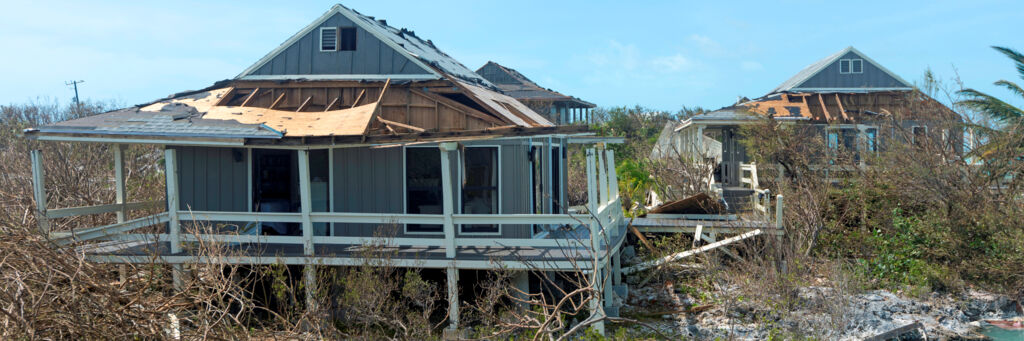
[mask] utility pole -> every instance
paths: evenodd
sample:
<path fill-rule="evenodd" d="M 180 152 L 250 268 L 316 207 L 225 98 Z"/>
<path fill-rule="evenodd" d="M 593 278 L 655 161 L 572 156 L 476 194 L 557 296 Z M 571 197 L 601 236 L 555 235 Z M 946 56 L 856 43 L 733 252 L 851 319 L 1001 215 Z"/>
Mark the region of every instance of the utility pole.
<path fill-rule="evenodd" d="M 75 103 L 76 107 L 80 106 L 79 100 L 79 96 L 77 86 L 80 83 L 84 83 L 84 80 L 79 80 L 75 81 L 70 81 L 66 82 L 66 85 L 72 86 L 74 89 L 75 95 L 73 99 L 74 103 Z"/>

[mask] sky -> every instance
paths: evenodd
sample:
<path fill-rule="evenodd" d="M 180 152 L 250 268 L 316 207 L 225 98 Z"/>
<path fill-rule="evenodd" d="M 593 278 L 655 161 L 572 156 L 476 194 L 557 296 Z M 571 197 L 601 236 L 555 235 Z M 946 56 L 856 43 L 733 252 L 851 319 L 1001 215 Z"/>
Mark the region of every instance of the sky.
<path fill-rule="evenodd" d="M 578 97 L 603 107 L 640 105 L 673 113 L 684 106 L 714 109 L 733 104 L 740 96 L 758 98 L 808 65 L 851 45 L 910 82 L 919 82 L 927 68 L 953 87 L 957 78 L 967 87 L 983 90 L 1020 105 L 1021 100 L 991 84 L 1002 78 L 1022 83 L 1009 59 L 989 47 L 995 45 L 1024 51 L 1024 1 L 747 1 L 491 1 L 467 0 L 401 1 L 355 0 L 341 3 L 366 15 L 386 19 L 391 26 L 406 27 L 474 70 L 490 60 L 517 70 L 544 87 Z M 80 98 L 125 106 L 148 102 L 181 91 L 204 88 L 219 80 L 232 78 L 324 13 L 337 1 L 67 1 L 8 1 L 0 13 L 0 85 L 0 105 L 39 102 L 68 103 L 74 95 L 66 81 L 85 80 L 79 86 Z"/>

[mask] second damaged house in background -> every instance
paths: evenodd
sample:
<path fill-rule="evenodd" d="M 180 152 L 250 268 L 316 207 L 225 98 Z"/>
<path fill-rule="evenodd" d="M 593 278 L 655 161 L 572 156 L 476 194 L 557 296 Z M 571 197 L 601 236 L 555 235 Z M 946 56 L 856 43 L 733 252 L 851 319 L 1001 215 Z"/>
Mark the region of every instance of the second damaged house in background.
<path fill-rule="evenodd" d="M 592 316 L 615 315 L 614 294 L 622 295 L 619 252 L 625 233 L 612 152 L 582 126 L 558 126 L 435 47 L 434 43 L 338 4 L 233 79 L 148 104 L 25 130 L 26 137 L 39 140 L 113 145 L 117 202 L 105 205 L 68 208 L 48 208 L 41 151 L 32 152 L 35 196 L 41 229 L 58 245 L 76 245 L 91 261 L 113 263 L 147 263 L 154 259 L 173 266 L 176 283 L 189 263 L 209 260 L 242 265 L 277 264 L 304 266 L 307 287 L 316 285 L 314 266 L 348 266 L 364 264 L 363 250 L 383 236 L 394 266 L 446 270 L 450 329 L 459 328 L 459 292 L 459 271 L 518 269 L 513 282 L 524 292 L 536 292 L 543 285 L 527 271 L 586 273 L 599 293 L 591 306 Z M 162 146 L 166 173 L 166 203 L 134 203 L 125 195 L 123 149 L 128 143 Z M 567 205 L 567 147 L 572 143 L 599 144 L 586 150 L 588 202 L 581 208 Z M 69 231 L 51 230 L 51 219 L 118 211 L 117 224 Z M 189 246 L 207 242 L 224 242 L 236 255 L 216 260 L 204 259 Z M 166 205 L 166 212 L 132 219 L 131 210 L 151 205 Z M 194 230 L 199 225 L 213 225 L 212 230 Z M 137 232 L 156 225 L 156 233 Z"/>
<path fill-rule="evenodd" d="M 742 141 L 741 127 L 772 121 L 784 124 L 795 124 L 810 128 L 824 140 L 822 150 L 811 150 L 809 157 L 832 178 L 839 178 L 848 167 L 868 167 L 872 153 L 903 143 L 917 144 L 928 143 L 950 153 L 963 153 L 963 132 L 959 115 L 941 103 L 916 89 L 909 83 L 853 47 L 848 47 L 810 65 L 762 97 L 751 100 L 743 99 L 734 105 L 692 117 L 681 122 L 670 122 L 662 132 L 651 154 L 651 159 L 681 158 L 707 167 L 704 185 L 727 202 L 731 211 L 750 209 L 751 204 L 757 207 L 767 192 L 759 186 L 758 167 L 776 168 L 777 177 L 783 175 L 782 165 L 757 165 L 752 162 Z"/>
<path fill-rule="evenodd" d="M 553 123 L 561 125 L 570 124 L 589 124 L 594 122 L 592 110 L 596 105 L 576 97 L 565 95 L 550 89 L 543 88 L 517 71 L 494 62 L 490 61 L 476 71 L 481 76 L 496 86 L 509 96 L 515 98 L 546 118 Z"/>

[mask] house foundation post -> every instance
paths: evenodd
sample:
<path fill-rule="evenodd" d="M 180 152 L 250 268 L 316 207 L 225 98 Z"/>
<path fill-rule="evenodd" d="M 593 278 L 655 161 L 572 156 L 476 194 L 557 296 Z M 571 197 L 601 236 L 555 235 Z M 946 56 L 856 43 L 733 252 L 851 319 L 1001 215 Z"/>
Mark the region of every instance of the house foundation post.
<path fill-rule="evenodd" d="M 443 229 L 445 237 L 445 245 L 446 257 L 450 259 L 454 259 L 456 255 L 456 245 L 455 240 L 456 234 L 455 227 L 453 223 L 454 203 L 454 194 L 455 174 L 452 168 L 451 158 L 454 153 L 456 160 L 454 161 L 458 161 L 458 144 L 450 141 L 439 145 L 441 155 L 442 199 L 442 208 L 444 219 Z"/>
<path fill-rule="evenodd" d="M 32 150 L 30 154 L 32 169 L 33 193 L 36 204 L 36 214 L 37 224 L 40 231 L 45 237 L 49 238 L 49 231 L 50 227 L 48 218 L 46 217 L 47 205 L 45 186 L 45 171 L 43 167 L 42 154 L 42 150 Z"/>
<path fill-rule="evenodd" d="M 307 258 L 307 262 L 303 269 L 307 309 L 311 311 L 315 310 L 316 275 L 314 266 L 310 260 L 314 254 L 313 231 L 313 224 L 311 220 L 312 204 L 310 184 L 309 159 L 309 150 L 299 150 L 298 155 L 300 198 L 300 210 L 302 218 L 302 233 L 304 254 Z"/>
<path fill-rule="evenodd" d="M 169 220 L 168 224 L 170 243 L 170 250 L 171 254 L 177 254 L 181 252 L 181 238 L 180 223 L 178 213 L 179 208 L 178 175 L 177 167 L 176 150 L 171 148 L 166 148 L 164 157 L 167 199 L 167 212 Z M 183 281 L 182 276 L 183 268 L 182 264 L 174 264 L 172 267 L 172 282 L 175 289 L 179 290 L 183 288 Z"/>
<path fill-rule="evenodd" d="M 778 255 L 779 269 L 783 274 L 787 273 L 787 266 L 784 258 L 785 251 L 783 246 L 784 238 L 783 211 L 783 195 L 780 194 L 776 196 L 776 211 L 775 215 L 777 232 L 776 236 Z"/>
<path fill-rule="evenodd" d="M 459 322 L 459 302 L 458 279 L 459 279 L 458 272 L 459 271 L 453 264 L 447 268 L 447 280 L 446 280 L 449 305 L 449 322 L 448 333 L 454 333 L 458 330 Z"/>
<path fill-rule="evenodd" d="M 518 291 L 516 295 L 520 302 L 518 302 L 521 308 L 527 311 L 530 307 L 528 302 L 530 298 L 529 276 L 530 272 L 526 270 L 514 272 L 512 279 L 512 283 Z"/>

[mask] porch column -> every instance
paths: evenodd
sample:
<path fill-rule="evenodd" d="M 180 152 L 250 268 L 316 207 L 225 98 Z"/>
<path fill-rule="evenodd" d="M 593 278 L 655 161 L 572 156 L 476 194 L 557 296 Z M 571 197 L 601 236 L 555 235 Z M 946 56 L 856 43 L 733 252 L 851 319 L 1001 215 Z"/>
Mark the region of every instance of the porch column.
<path fill-rule="evenodd" d="M 529 294 L 530 290 L 529 285 L 529 270 L 522 270 L 514 273 L 512 279 L 512 283 L 519 292 L 516 293 L 517 298 L 522 301 L 518 303 L 522 309 L 527 310 L 531 307 L 528 302 L 530 298 Z"/>
<path fill-rule="evenodd" d="M 178 179 L 178 173 L 176 165 L 176 150 L 171 148 L 165 148 L 165 169 L 167 200 L 167 213 L 169 218 L 168 229 L 169 227 L 170 249 L 171 254 L 176 254 L 181 252 L 181 238 L 180 223 L 178 215 L 179 206 Z M 174 264 L 172 267 L 172 281 L 175 289 L 181 289 L 183 285 L 182 276 L 182 264 Z"/>
<path fill-rule="evenodd" d="M 599 201 L 598 207 L 606 204 L 609 200 L 608 186 L 608 181 L 604 159 L 604 147 L 601 143 L 598 147 L 597 158 L 598 181 Z"/>
<path fill-rule="evenodd" d="M 124 169 L 124 157 L 125 145 L 121 144 L 116 144 L 114 147 L 114 160 L 115 182 L 115 203 L 120 205 L 119 209 L 116 214 L 117 223 L 123 223 L 126 218 L 126 210 L 124 205 L 126 200 L 126 191 Z M 121 282 L 127 281 L 127 271 L 125 263 L 118 266 L 119 270 L 119 275 Z"/>
<path fill-rule="evenodd" d="M 43 167 L 42 154 L 41 150 L 32 150 L 30 153 L 32 168 L 33 193 L 36 204 L 36 217 L 38 226 L 41 233 L 48 239 L 50 227 L 48 218 L 46 217 L 47 205 L 47 201 L 45 189 L 45 171 Z"/>
<path fill-rule="evenodd" d="M 458 278 L 459 280 L 458 270 L 453 264 L 447 268 L 447 290 L 449 305 L 449 325 L 448 329 L 453 331 L 458 329 L 459 321 L 459 305 Z"/>
<path fill-rule="evenodd" d="M 590 239 L 591 265 L 590 282 L 595 290 L 594 295 L 597 297 L 589 302 L 590 308 L 591 315 L 603 314 L 601 287 L 602 278 L 600 274 L 602 267 L 599 256 L 600 244 L 598 241 L 599 225 L 597 221 L 598 197 L 598 179 L 595 175 L 596 160 L 594 149 L 587 149 L 587 166 L 588 204 L 589 218 L 591 221 L 589 225 Z M 604 331 L 603 323 L 598 323 L 593 325 L 602 335 Z"/>
<path fill-rule="evenodd" d="M 784 239 L 783 210 L 783 194 L 776 195 L 776 226 L 777 230 L 776 240 L 777 242 L 779 268 L 783 274 L 787 273 L 786 263 L 784 261 L 782 257 L 784 253 L 783 246 Z"/>
<path fill-rule="evenodd" d="M 314 266 L 309 261 L 314 254 L 313 233 L 313 226 L 311 218 L 312 205 L 310 183 L 309 160 L 309 150 L 299 150 L 298 155 L 299 181 L 300 193 L 300 210 L 302 218 L 302 229 L 303 247 L 304 253 L 307 257 L 307 263 L 304 267 L 305 295 L 306 297 L 307 309 L 313 310 L 315 305 L 316 275 Z"/>
<path fill-rule="evenodd" d="M 542 209 L 541 213 L 551 213 L 553 204 L 552 178 L 551 159 L 551 138 L 549 136 L 543 140 L 543 146 L 541 154 L 541 165 L 542 170 L 541 175 L 541 185 L 543 190 L 542 199 Z"/>
<path fill-rule="evenodd" d="M 456 257 L 456 245 L 455 240 L 456 232 L 452 217 L 454 210 L 454 201 L 453 184 L 455 184 L 455 174 L 451 166 L 451 155 L 458 150 L 458 145 L 454 142 L 439 143 L 441 159 L 442 194 L 444 222 L 443 229 L 445 237 L 445 243 L 446 257 L 452 259 Z M 455 159 L 457 162 L 458 156 L 456 152 Z"/>

